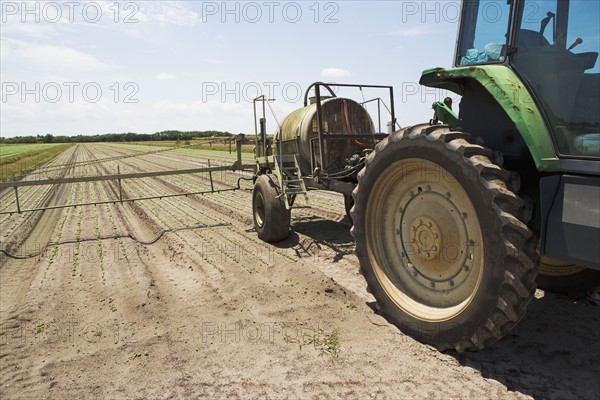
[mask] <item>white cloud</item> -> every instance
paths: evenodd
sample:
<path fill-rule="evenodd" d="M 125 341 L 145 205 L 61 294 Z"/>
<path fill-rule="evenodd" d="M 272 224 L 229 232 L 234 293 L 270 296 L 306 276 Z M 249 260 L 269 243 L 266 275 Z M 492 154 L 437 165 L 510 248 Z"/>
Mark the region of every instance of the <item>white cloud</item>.
<path fill-rule="evenodd" d="M 194 25 L 199 21 L 199 17 L 198 13 L 186 8 L 183 3 L 178 1 L 179 2 L 149 2 L 135 3 L 139 5 L 139 10 L 135 14 L 135 18 L 141 22 L 156 22 L 162 25 L 168 25 L 189 26 Z"/>
<path fill-rule="evenodd" d="M 330 68 L 326 68 L 321 71 L 321 76 L 327 78 L 337 78 L 351 76 L 351 73 L 347 70 L 339 68 L 333 67 L 328 67 Z"/>
<path fill-rule="evenodd" d="M 18 62 L 25 62 L 29 66 L 40 66 L 63 69 L 94 70 L 105 70 L 114 68 L 114 66 L 103 62 L 91 55 L 69 47 L 63 46 L 47 45 L 7 38 L 0 40 L 2 51 L 2 55 L 3 61 Z"/>
<path fill-rule="evenodd" d="M 414 38 L 423 36 L 428 34 L 432 31 L 424 26 L 414 26 L 400 29 L 396 31 L 389 32 L 387 35 L 392 36 L 396 36 L 406 38 Z"/>
<path fill-rule="evenodd" d="M 162 72 L 156 76 L 156 79 L 161 80 L 173 80 L 177 77 L 174 75 L 169 73 L 163 72 Z"/>

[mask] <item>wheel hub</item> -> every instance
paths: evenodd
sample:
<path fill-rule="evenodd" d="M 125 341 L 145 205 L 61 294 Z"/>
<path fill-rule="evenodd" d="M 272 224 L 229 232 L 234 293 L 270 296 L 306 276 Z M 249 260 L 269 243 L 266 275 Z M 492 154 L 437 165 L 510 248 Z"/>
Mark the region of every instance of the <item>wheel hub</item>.
<path fill-rule="evenodd" d="M 407 193 L 401 201 L 406 203 L 399 208 L 397 224 L 402 228 L 396 231 L 396 243 L 403 248 L 404 264 L 416 284 L 440 293 L 450 290 L 464 281 L 468 275 L 470 267 L 469 259 L 472 252 L 470 238 L 465 224 L 468 214 L 460 210 L 458 205 L 454 203 L 451 194 L 436 185 L 417 186 Z"/>
<path fill-rule="evenodd" d="M 431 219 L 427 217 L 423 217 L 415 220 L 411 225 L 411 241 L 416 247 L 417 253 L 426 260 L 431 260 L 437 257 L 440 251 L 440 230 L 437 224 Z"/>

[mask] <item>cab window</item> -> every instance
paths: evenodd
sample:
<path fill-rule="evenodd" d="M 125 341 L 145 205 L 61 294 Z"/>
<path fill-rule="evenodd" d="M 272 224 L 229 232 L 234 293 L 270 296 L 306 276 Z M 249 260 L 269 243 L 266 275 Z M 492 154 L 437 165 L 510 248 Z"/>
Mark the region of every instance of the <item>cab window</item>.
<path fill-rule="evenodd" d="M 510 6 L 506 0 L 480 0 L 469 2 L 469 7 L 464 7 L 463 10 L 461 36 L 459 39 L 459 49 L 456 62 L 457 65 L 463 65 L 493 63 L 503 62 L 505 58 L 507 36 L 510 11 Z"/>
<path fill-rule="evenodd" d="M 584 0 L 525 0 L 523 4 L 516 32 L 516 52 L 510 59 L 516 70 L 528 84 L 548 120 L 560 155 L 600 157 L 600 69 L 598 61 L 598 53 L 600 49 L 600 2 Z"/>

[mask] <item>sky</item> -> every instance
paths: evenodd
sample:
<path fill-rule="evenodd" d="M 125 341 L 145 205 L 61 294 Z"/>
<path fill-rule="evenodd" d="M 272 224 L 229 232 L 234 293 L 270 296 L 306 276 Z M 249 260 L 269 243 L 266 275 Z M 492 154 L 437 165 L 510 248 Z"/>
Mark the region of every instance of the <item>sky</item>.
<path fill-rule="evenodd" d="M 298 1 L 223 2 L 219 1 L 108 1 L 72 1 L 39 2 L 1 1 L 0 61 L 1 89 L 0 133 L 2 137 L 43 134 L 66 135 L 131 132 L 150 133 L 166 130 L 213 130 L 248 133 L 254 132 L 252 99 L 262 93 L 274 99 L 273 109 L 277 119 L 302 106 L 303 92 L 309 84 L 316 81 L 394 86 L 396 115 L 401 126 L 427 121 L 432 117 L 431 104 L 449 94 L 417 86 L 423 69 L 452 66 L 458 23 L 459 1 Z M 389 106 L 385 91 L 354 90 L 337 93 L 359 100 L 382 97 Z M 268 130 L 273 131 L 277 127 L 271 120 Z"/>

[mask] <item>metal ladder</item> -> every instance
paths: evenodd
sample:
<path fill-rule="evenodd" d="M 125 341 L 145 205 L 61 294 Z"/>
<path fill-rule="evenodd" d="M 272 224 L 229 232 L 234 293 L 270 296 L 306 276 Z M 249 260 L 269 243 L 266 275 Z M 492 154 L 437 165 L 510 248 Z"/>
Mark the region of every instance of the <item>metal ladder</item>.
<path fill-rule="evenodd" d="M 273 172 L 277 177 L 281 185 L 281 193 L 279 197 L 283 197 L 286 209 L 297 208 L 306 208 L 310 207 L 307 192 L 308 192 L 304 180 L 302 179 L 300 167 L 298 162 L 297 155 L 293 154 L 288 154 L 284 155 L 274 155 L 275 167 Z M 300 195 L 304 195 L 305 205 L 290 205 L 289 198 L 291 195 L 295 196 Z"/>

